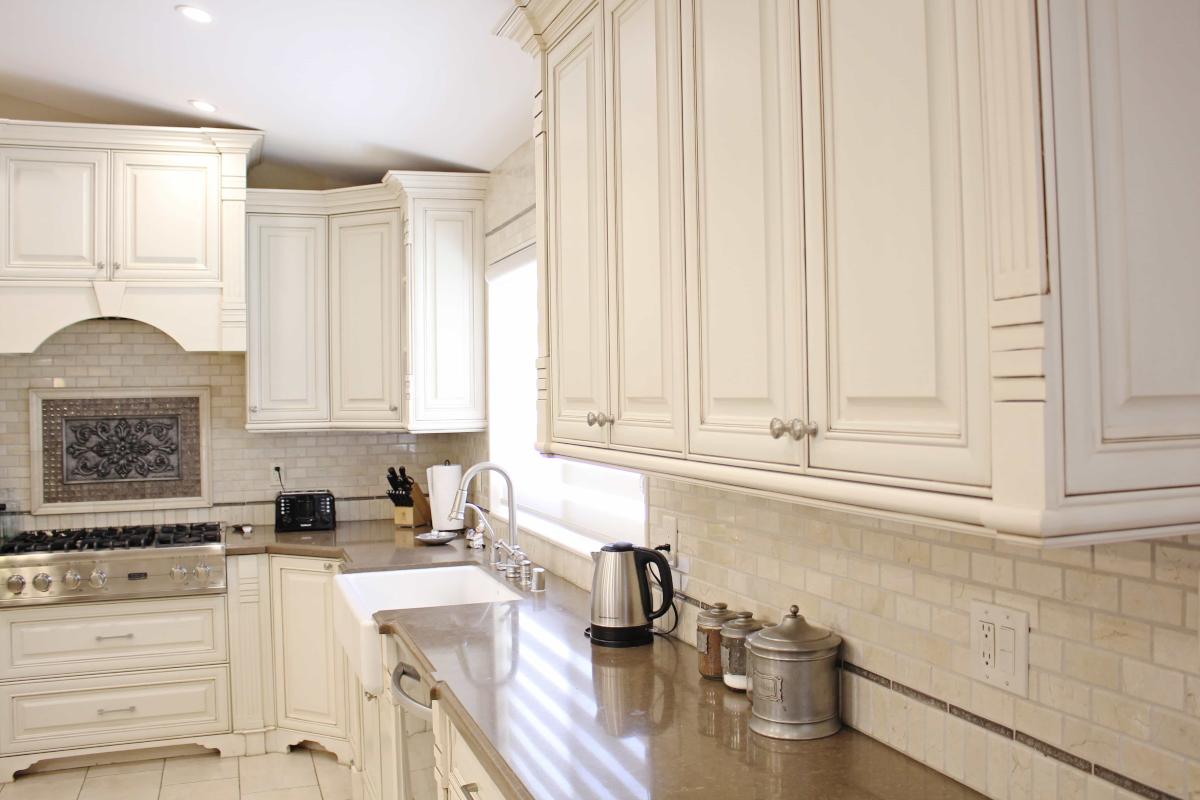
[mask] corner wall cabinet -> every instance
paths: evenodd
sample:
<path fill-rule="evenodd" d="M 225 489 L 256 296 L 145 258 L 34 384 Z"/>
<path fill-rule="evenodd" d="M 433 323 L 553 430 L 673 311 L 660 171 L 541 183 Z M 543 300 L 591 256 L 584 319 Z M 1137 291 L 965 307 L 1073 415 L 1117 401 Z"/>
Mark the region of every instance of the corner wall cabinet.
<path fill-rule="evenodd" d="M 765 0 L 748 5 L 709 0 L 531 0 L 516 4 L 499 28 L 538 60 L 542 79 L 534 110 L 542 300 L 539 448 L 547 453 L 768 494 L 815 506 L 850 510 L 1055 546 L 1196 532 L 1200 522 L 1200 271 L 1196 265 L 1199 163 L 1187 133 L 1200 115 L 1200 57 L 1186 36 L 1200 21 L 1200 10 L 1182 3 L 1173 13 L 1090 0 L 954 1 L 932 4 Z"/>
<path fill-rule="evenodd" d="M 32 352 L 54 332 L 75 322 L 104 315 L 139 319 L 163 330 L 189 350 L 246 350 L 246 311 L 244 259 L 246 170 L 257 158 L 263 135 L 253 131 L 86 125 L 0 120 L 0 338 L 5 352 Z"/>
<path fill-rule="evenodd" d="M 250 190 L 247 249 L 250 305 L 247 430 L 354 429 L 428 431 L 471 431 L 485 428 L 483 329 L 483 197 L 486 186 L 485 175 L 390 172 L 379 185 L 324 191 Z"/>

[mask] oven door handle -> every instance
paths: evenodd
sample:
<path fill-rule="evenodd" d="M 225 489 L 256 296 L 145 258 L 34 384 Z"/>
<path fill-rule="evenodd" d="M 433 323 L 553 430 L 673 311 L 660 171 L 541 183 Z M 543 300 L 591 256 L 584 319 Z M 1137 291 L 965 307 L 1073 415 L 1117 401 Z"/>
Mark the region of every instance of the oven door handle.
<path fill-rule="evenodd" d="M 405 691 L 401 682 L 405 677 L 418 681 L 422 680 L 416 669 L 407 663 L 400 662 L 392 672 L 390 696 L 393 704 L 400 707 L 420 719 L 427 721 L 432 721 L 432 706 L 424 704 L 414 698 Z"/>

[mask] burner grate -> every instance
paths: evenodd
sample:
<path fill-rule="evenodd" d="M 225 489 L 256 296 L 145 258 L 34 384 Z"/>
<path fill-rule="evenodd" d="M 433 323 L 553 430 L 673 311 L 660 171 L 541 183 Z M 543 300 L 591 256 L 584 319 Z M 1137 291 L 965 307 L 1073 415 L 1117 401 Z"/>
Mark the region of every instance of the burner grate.
<path fill-rule="evenodd" d="M 218 544 L 222 542 L 221 523 L 217 522 L 167 524 L 158 526 L 144 525 L 28 531 L 21 532 L 0 543 L 0 555 L 106 550 L 121 550 Z"/>

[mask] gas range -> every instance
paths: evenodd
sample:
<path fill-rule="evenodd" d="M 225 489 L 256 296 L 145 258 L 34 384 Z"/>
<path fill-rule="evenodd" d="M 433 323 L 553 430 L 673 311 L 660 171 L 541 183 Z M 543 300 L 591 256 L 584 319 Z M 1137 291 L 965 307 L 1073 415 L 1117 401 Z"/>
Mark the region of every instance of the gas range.
<path fill-rule="evenodd" d="M 226 584 L 224 539 L 220 522 L 69 529 L 21 532 L 0 542 L 0 607 L 41 603 L 94 601 L 191 594 L 225 593 Z"/>

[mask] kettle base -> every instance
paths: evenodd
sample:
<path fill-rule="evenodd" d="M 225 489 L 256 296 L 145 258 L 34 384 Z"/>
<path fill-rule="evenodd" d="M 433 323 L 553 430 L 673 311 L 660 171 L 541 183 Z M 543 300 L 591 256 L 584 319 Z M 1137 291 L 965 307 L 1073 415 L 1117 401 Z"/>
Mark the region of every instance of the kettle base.
<path fill-rule="evenodd" d="M 593 624 L 588 631 L 593 645 L 608 647 L 632 647 L 650 644 L 653 639 L 653 633 L 650 625 L 626 627 L 614 627 L 602 626 Z"/>

